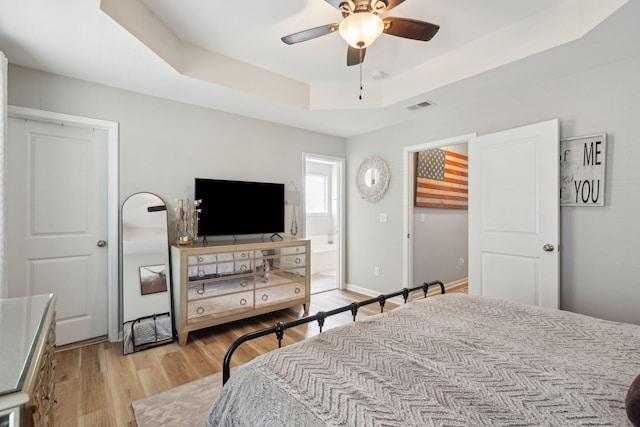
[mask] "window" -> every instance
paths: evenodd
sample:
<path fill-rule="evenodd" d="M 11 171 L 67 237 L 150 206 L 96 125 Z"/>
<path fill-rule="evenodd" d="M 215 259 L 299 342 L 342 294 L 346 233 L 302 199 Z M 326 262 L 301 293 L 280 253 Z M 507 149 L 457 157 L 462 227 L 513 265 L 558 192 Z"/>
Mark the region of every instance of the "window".
<path fill-rule="evenodd" d="M 305 183 L 306 213 L 309 214 L 324 215 L 328 214 L 328 181 L 327 176 L 319 175 L 305 175 Z"/>

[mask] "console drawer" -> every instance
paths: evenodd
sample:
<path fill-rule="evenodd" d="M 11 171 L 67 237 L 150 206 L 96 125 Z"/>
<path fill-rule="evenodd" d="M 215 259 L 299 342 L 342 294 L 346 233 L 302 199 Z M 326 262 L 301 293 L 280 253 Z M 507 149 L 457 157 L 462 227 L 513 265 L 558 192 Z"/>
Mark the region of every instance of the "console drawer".
<path fill-rule="evenodd" d="M 271 273 L 256 275 L 256 280 L 255 285 L 256 289 L 264 288 L 293 283 L 296 283 L 305 288 L 305 280 L 304 275 L 300 275 L 298 271 L 281 271 L 279 270 Z"/>
<path fill-rule="evenodd" d="M 279 250 L 282 255 L 297 254 L 303 254 L 307 251 L 305 251 L 305 246 L 295 246 L 291 247 L 288 247 L 282 248 Z"/>
<path fill-rule="evenodd" d="M 189 301 L 221 295 L 236 292 L 251 290 L 253 289 L 254 281 L 254 276 L 248 276 L 246 277 L 229 279 L 206 283 L 190 285 L 188 289 L 187 297 Z"/>
<path fill-rule="evenodd" d="M 203 317 L 222 317 L 235 312 L 247 311 L 253 309 L 253 291 L 247 291 L 234 294 L 226 295 L 188 302 L 188 323 L 197 322 Z"/>
<path fill-rule="evenodd" d="M 216 255 L 214 254 L 205 254 L 203 255 L 197 255 L 188 256 L 187 260 L 187 264 L 190 265 L 194 265 L 212 263 L 216 262 Z"/>
<path fill-rule="evenodd" d="M 260 290 L 256 290 L 256 298 L 255 303 L 256 307 L 263 306 L 276 303 L 287 300 L 305 298 L 305 288 L 304 284 L 296 283 L 289 283 L 287 284 L 266 288 L 261 288 Z"/>

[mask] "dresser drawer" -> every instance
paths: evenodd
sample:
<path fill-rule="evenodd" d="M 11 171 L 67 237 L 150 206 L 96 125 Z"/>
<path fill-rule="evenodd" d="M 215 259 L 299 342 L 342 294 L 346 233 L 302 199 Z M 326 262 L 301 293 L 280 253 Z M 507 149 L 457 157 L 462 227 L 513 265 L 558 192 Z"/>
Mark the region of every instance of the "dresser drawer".
<path fill-rule="evenodd" d="M 280 285 L 292 283 L 296 283 L 304 288 L 305 284 L 305 280 L 304 276 L 287 271 L 277 271 L 264 274 L 256 275 L 256 280 L 255 285 L 256 289 L 258 289 Z"/>
<path fill-rule="evenodd" d="M 188 269 L 188 279 L 190 282 L 209 279 L 217 277 L 217 264 L 207 264 L 203 265 L 189 266 Z"/>
<path fill-rule="evenodd" d="M 284 255 L 297 254 L 303 254 L 307 251 L 305 251 L 305 246 L 294 246 L 292 247 L 288 247 L 282 248 L 279 250 L 280 254 Z"/>
<path fill-rule="evenodd" d="M 194 265 L 212 263 L 216 262 L 216 254 L 206 254 L 202 255 L 195 255 L 189 256 L 187 257 L 187 261 L 188 265 Z"/>
<path fill-rule="evenodd" d="M 303 269 L 306 265 L 306 256 L 304 253 L 299 255 L 284 255 L 277 257 L 273 258 L 273 267 L 284 270 L 287 269 L 293 269 L 302 267 Z"/>
<path fill-rule="evenodd" d="M 253 291 L 250 291 L 233 294 L 188 302 L 188 316 L 187 323 L 197 322 L 203 317 L 222 317 L 235 312 L 247 311 L 253 309 Z"/>
<path fill-rule="evenodd" d="M 305 287 L 303 284 L 295 283 L 287 283 L 289 284 L 280 285 L 267 288 L 262 288 L 256 291 L 256 298 L 255 305 L 258 307 L 277 303 L 288 300 L 303 298 L 305 297 Z"/>
<path fill-rule="evenodd" d="M 189 285 L 187 296 L 189 301 L 236 292 L 252 290 L 254 286 L 254 276 L 246 276 L 248 277 L 235 278 L 199 284 Z"/>

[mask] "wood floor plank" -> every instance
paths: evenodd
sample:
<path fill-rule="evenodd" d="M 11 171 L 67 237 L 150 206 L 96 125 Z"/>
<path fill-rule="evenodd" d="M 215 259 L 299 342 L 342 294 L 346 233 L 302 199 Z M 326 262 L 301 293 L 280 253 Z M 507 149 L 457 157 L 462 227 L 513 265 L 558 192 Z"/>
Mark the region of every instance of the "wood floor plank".
<path fill-rule="evenodd" d="M 165 391 L 184 383 L 221 371 L 223 358 L 230 344 L 242 334 L 272 326 L 279 321 L 288 321 L 302 317 L 303 311 L 301 307 L 281 311 L 190 333 L 188 343 L 184 346 L 174 343 L 127 355 L 122 353 L 122 343 L 99 342 L 83 347 L 70 347 L 55 353 L 56 365 L 55 382 L 57 402 L 55 406 L 55 425 L 74 427 L 93 426 L 136 426 L 135 418 L 131 405 L 133 401 Z M 336 290 L 313 295 L 309 313 L 314 314 L 370 298 L 353 292 Z M 231 366 L 235 367 L 245 363 L 260 355 L 277 348 L 277 341 L 272 334 L 239 346 L 233 357 Z M 317 321 L 285 331 L 283 347 L 319 333 Z M 327 319 L 324 327 L 325 331 L 337 326 L 352 323 L 351 312 L 345 312 Z M 378 303 L 359 309 L 359 318 L 380 313 Z M 392 310 L 396 305 L 388 301 L 384 311 Z M 462 287 L 455 291 L 466 291 L 466 287 Z"/>

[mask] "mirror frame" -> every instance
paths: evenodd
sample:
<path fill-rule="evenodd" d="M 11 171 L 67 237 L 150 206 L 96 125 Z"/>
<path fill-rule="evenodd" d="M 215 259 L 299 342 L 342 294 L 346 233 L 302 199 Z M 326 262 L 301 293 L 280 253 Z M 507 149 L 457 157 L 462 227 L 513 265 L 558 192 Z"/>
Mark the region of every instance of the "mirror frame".
<path fill-rule="evenodd" d="M 356 174 L 356 185 L 359 192 L 363 199 L 372 203 L 376 203 L 383 198 L 388 188 L 390 180 L 390 175 L 387 163 L 380 156 L 371 156 L 363 161 L 359 167 Z M 370 169 L 377 171 L 377 180 L 373 183 L 367 183 L 366 178 Z"/>
<path fill-rule="evenodd" d="M 137 192 L 131 194 L 123 200 L 120 209 L 120 224 L 119 271 L 120 287 L 119 285 L 120 299 L 120 324 L 122 328 L 124 349 L 123 347 L 124 355 L 160 345 L 168 344 L 175 341 L 176 337 L 174 325 L 174 313 L 173 288 L 171 269 L 171 260 L 169 232 L 170 219 L 167 204 L 161 197 L 154 193 L 148 192 Z M 147 211 L 151 213 L 160 210 L 164 210 L 166 217 L 166 242 L 165 269 L 166 289 L 161 292 L 144 292 L 142 276 L 138 276 L 141 296 L 163 293 L 167 292 L 168 302 L 168 321 L 170 326 L 163 324 L 157 326 L 163 326 L 163 331 L 166 327 L 170 328 L 171 340 L 164 339 L 155 343 L 136 345 L 131 341 L 130 347 L 127 347 L 127 334 L 125 330 L 126 325 L 140 321 L 146 321 L 151 318 L 156 323 L 156 319 L 162 319 L 167 312 L 163 310 L 155 313 L 149 313 L 135 319 L 125 319 L 125 276 L 124 272 L 125 268 L 125 257 L 124 242 L 125 222 L 124 213 L 127 202 L 133 198 L 140 195 L 152 196 L 158 200 L 158 203 L 162 203 L 164 209 L 158 209 L 150 210 L 154 206 L 147 206 Z M 146 266 L 138 266 L 138 272 L 140 268 Z"/>

